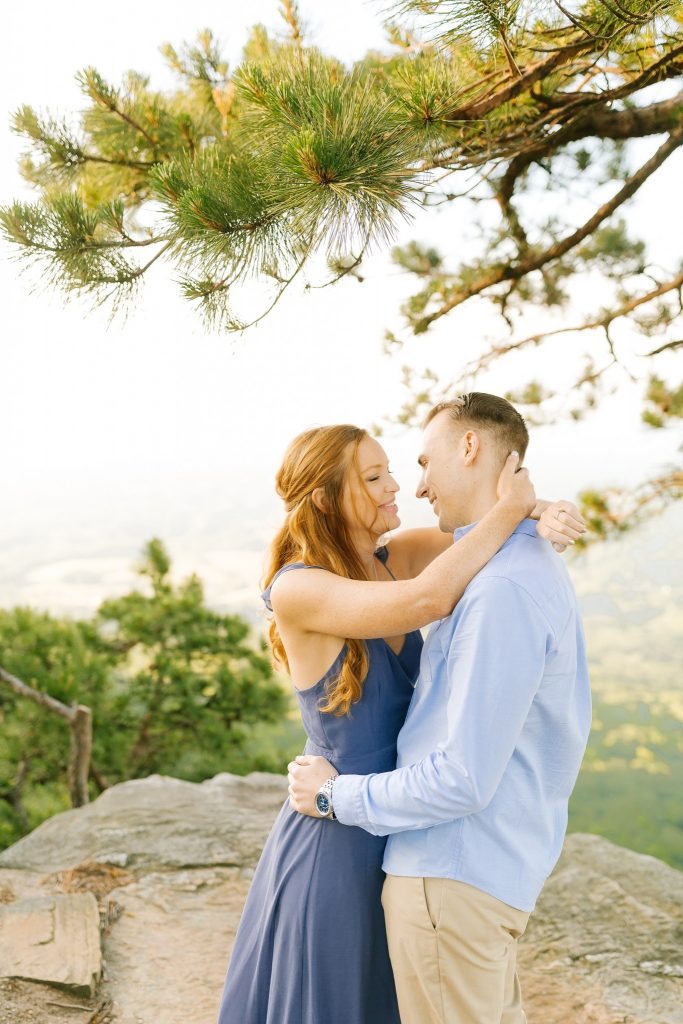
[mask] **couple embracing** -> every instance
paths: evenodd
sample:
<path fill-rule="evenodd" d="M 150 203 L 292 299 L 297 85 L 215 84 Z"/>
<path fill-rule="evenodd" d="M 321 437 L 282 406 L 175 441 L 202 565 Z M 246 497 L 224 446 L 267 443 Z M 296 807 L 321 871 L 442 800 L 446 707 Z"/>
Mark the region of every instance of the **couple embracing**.
<path fill-rule="evenodd" d="M 324 427 L 305 432 L 290 445 L 276 482 L 287 509 L 285 523 L 273 542 L 263 598 L 271 614 L 270 637 L 274 655 L 293 680 L 308 739 L 304 754 L 289 765 L 289 797 L 272 828 L 252 883 L 234 945 L 219 1014 L 219 1024 L 522 1024 L 525 1020 L 516 968 L 516 948 L 544 882 L 558 859 L 566 829 L 568 804 L 590 729 L 590 697 L 582 629 L 576 597 L 558 552 L 581 536 L 585 525 L 571 502 L 537 502 L 527 471 L 519 468 L 529 440 L 524 420 L 507 400 L 475 391 L 434 408 L 427 419 L 421 445 L 418 496 L 430 500 L 439 528 L 399 531 L 395 482 L 379 442 L 352 426 Z M 420 628 L 432 624 L 424 646 Z"/>

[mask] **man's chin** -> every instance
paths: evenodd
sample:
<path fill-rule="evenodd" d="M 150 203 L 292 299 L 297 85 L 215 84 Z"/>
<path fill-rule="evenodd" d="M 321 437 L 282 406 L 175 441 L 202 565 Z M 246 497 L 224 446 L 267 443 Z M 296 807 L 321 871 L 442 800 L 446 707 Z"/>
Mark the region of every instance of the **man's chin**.
<path fill-rule="evenodd" d="M 452 534 L 456 527 L 451 524 L 451 520 L 444 515 L 445 514 L 439 513 L 438 525 L 441 532 Z"/>

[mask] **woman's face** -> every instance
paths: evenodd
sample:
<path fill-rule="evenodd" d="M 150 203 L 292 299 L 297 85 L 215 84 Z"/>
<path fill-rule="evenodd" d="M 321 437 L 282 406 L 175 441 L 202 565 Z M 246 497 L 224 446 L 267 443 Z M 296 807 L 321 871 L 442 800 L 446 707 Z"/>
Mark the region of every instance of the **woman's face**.
<path fill-rule="evenodd" d="M 373 438 L 365 437 L 358 447 L 355 468 L 351 466 L 343 498 L 343 507 L 345 519 L 350 526 L 370 532 L 378 537 L 400 525 L 395 497 L 400 487 L 390 472 L 386 454 L 380 444 Z"/>

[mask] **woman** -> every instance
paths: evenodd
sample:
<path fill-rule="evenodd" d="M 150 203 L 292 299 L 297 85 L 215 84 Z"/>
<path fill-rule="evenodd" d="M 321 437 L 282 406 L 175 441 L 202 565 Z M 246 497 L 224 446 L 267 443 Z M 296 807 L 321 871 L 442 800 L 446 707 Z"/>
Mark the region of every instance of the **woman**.
<path fill-rule="evenodd" d="M 527 471 L 519 469 L 515 452 L 508 459 L 499 480 L 497 505 L 456 545 L 437 529 L 409 530 L 392 537 L 390 546 L 378 547 L 379 538 L 400 526 L 395 498 L 398 489 L 380 444 L 356 426 L 334 426 L 307 431 L 292 442 L 277 477 L 277 489 L 287 508 L 286 520 L 273 544 L 264 600 L 274 616 L 269 630 L 274 656 L 292 676 L 308 738 L 306 753 L 323 754 L 342 772 L 382 772 L 395 767 L 397 736 L 407 712 L 419 666 L 421 627 L 450 613 L 467 585 L 537 504 Z M 256 871 L 237 934 L 220 1008 L 219 1024 L 400 1024 L 380 900 L 384 839 L 328 819 L 320 821 L 295 813 L 286 801 L 272 829 Z M 552 506 L 545 513 L 544 535 L 556 542 L 569 543 L 578 537 L 583 525 L 569 517 L 555 532 Z"/>

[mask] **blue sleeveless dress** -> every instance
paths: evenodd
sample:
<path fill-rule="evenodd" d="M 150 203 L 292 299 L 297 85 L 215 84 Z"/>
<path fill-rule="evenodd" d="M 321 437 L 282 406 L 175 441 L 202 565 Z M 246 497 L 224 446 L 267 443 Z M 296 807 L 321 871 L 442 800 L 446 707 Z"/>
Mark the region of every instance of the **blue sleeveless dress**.
<path fill-rule="evenodd" d="M 380 898 L 384 877 L 381 867 L 386 839 L 334 820 L 310 818 L 291 810 L 286 800 L 276 820 L 258 863 L 236 936 L 219 1011 L 218 1024 L 400 1024 Z M 317 685 L 296 692 L 307 737 L 305 753 L 324 755 L 340 773 L 362 774 L 389 771 L 396 766 L 396 740 L 407 713 L 419 667 L 422 639 L 418 630 L 408 634 L 398 656 L 383 639 L 368 640 L 369 668 L 361 697 L 347 716 L 339 717 L 318 710 L 326 689 L 344 663 L 345 647 Z M 376 555 L 385 563 L 389 552 L 381 547 Z M 303 567 L 303 563 L 294 563 L 279 571 Z M 269 590 L 262 595 L 269 606 Z"/>

